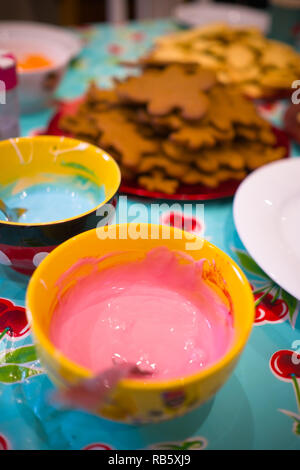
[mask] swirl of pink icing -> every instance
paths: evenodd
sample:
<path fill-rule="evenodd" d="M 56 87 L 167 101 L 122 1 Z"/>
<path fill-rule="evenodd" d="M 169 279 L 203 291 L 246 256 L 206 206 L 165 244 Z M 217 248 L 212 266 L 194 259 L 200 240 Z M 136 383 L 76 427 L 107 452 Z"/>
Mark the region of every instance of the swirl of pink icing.
<path fill-rule="evenodd" d="M 137 364 L 141 369 L 152 373 L 144 376 L 141 380 L 160 380 L 184 377 L 197 372 L 219 360 L 227 351 L 232 341 L 233 333 L 232 318 L 227 307 L 218 296 L 202 279 L 202 265 L 204 260 L 196 262 L 183 253 L 174 252 L 165 247 L 160 247 L 148 252 L 144 259 L 117 264 L 99 271 L 96 267 L 88 274 L 80 278 L 61 297 L 54 310 L 50 326 L 50 338 L 53 343 L 66 357 L 97 374 L 117 364 L 124 362 Z M 93 263 L 89 258 L 85 263 Z"/>

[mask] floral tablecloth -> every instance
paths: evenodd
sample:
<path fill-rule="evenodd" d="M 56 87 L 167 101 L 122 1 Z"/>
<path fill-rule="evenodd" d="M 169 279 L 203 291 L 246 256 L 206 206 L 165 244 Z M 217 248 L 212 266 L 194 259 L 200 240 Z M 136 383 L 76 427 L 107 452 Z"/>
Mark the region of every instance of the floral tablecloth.
<path fill-rule="evenodd" d="M 25 316 L 24 303 L 27 279 L 2 265 L 0 255 L 0 449 L 144 449 L 148 448 L 167 449 L 300 449 L 300 360 L 296 353 L 300 351 L 300 321 L 298 302 L 272 282 L 260 269 L 249 256 L 240 241 L 234 226 L 232 212 L 232 199 L 205 202 L 203 215 L 200 225 L 205 228 L 205 237 L 232 256 L 244 270 L 252 284 L 256 301 L 256 318 L 250 340 L 235 371 L 230 379 L 213 400 L 187 415 L 160 424 L 140 425 L 129 425 L 113 423 L 84 412 L 64 409 L 51 402 L 52 385 L 38 360 Z M 134 59 L 150 46 L 154 37 L 177 28 L 171 21 L 140 22 L 118 27 L 104 25 L 93 25 L 77 29 L 85 44 L 83 51 L 71 65 L 57 93 L 57 97 L 70 99 L 82 94 L 92 78 L 105 87 L 110 85 L 112 76 L 121 77 L 134 72 L 119 65 L 120 60 Z M 21 117 L 22 135 L 27 135 L 45 126 L 54 110 L 50 109 L 37 114 Z M 278 102 L 261 106 L 261 112 L 279 126 L 285 103 Z M 292 155 L 300 154 L 294 146 Z M 128 206 L 133 203 L 133 199 L 127 199 Z M 140 216 L 140 221 L 145 221 L 145 214 Z M 192 216 L 195 205 L 189 208 Z"/>

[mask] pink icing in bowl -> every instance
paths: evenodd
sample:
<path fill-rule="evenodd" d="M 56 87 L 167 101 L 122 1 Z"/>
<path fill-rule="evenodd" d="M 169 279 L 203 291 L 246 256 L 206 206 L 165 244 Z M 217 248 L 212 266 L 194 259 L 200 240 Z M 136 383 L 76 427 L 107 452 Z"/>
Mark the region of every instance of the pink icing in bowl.
<path fill-rule="evenodd" d="M 118 257 L 111 255 L 111 262 L 115 257 L 115 265 L 101 270 L 101 260 L 85 260 L 86 265 L 92 267 L 91 272 L 87 275 L 77 277 L 75 283 L 59 297 L 50 324 L 50 338 L 53 343 L 66 357 L 97 374 L 121 361 L 136 364 L 153 373 L 146 376 L 142 380 L 159 380 L 181 378 L 199 371 L 218 361 L 227 352 L 233 336 L 232 317 L 228 308 L 216 293 L 203 281 L 202 274 L 203 259 L 197 262 L 183 253 L 174 252 L 165 247 L 158 247 L 145 254 L 145 258 L 137 261 L 118 263 Z M 65 278 L 76 274 L 76 263 L 58 282 L 59 287 L 63 290 Z M 78 266 L 82 267 L 82 260 Z"/>
<path fill-rule="evenodd" d="M 248 339 L 254 319 L 254 304 L 251 289 L 247 280 L 237 265 L 224 253 L 215 246 L 193 234 L 171 227 L 146 224 L 120 224 L 89 231 L 67 241 L 54 250 L 39 266 L 30 280 L 26 299 L 27 313 L 32 323 L 32 329 L 42 361 L 53 381 L 63 390 L 94 377 L 96 372 L 113 365 L 113 354 L 119 354 L 121 360 L 136 361 L 143 360 L 147 367 L 155 364 L 156 373 L 149 377 L 130 377 L 121 380 L 103 405 L 95 406 L 94 412 L 106 418 L 127 423 L 159 421 L 183 414 L 212 397 L 230 376 Z M 143 305 L 144 322 L 148 322 L 144 330 L 141 325 L 129 324 L 130 316 L 136 317 L 139 310 L 126 296 L 123 289 L 125 280 L 127 293 L 132 297 L 137 293 L 132 291 L 133 282 L 139 284 L 138 295 L 144 298 L 138 302 Z M 71 336 L 68 324 L 73 316 L 80 320 L 74 331 L 85 349 L 85 355 L 78 349 L 61 352 L 60 348 L 69 347 Z M 115 301 L 112 283 L 122 294 L 119 298 L 122 307 L 116 324 L 108 322 L 112 311 L 117 318 L 117 303 L 108 308 L 107 300 Z M 173 311 L 180 304 L 182 308 L 174 337 L 170 330 L 175 325 L 169 324 L 168 318 L 173 317 Z M 207 342 L 206 356 L 200 346 L 201 336 L 196 332 L 205 327 L 210 335 L 204 335 Z M 182 370 L 191 358 L 186 353 L 190 346 L 195 354 L 190 371 L 183 375 Z M 107 345 L 113 326 L 120 327 L 114 331 L 117 349 Z M 145 236 L 130 237 L 132 226 L 138 226 Z M 199 314 L 201 298 L 207 304 L 206 319 Z M 56 332 L 54 324 L 62 313 L 66 324 L 63 329 L 58 321 Z M 82 333 L 80 315 L 85 310 L 87 320 Z M 94 309 L 95 305 L 101 305 L 102 323 Z M 93 297 L 80 295 L 80 284 L 85 292 L 94 292 Z M 149 295 L 149 285 L 155 285 L 156 296 Z M 91 281 L 97 285 L 103 283 L 99 289 L 88 289 Z M 136 357 L 137 350 L 144 354 L 148 351 L 149 357 Z M 200 242 L 196 250 L 187 249 L 194 242 Z M 161 341 L 153 341 L 158 329 Z M 68 356 L 71 352 L 78 355 L 73 361 Z M 133 342 L 141 331 L 147 331 L 144 335 Z M 207 324 L 207 317 L 215 327 L 210 329 Z M 154 304 L 145 307 L 145 298 Z M 128 333 L 129 340 L 125 345 L 123 338 Z M 145 351 L 147 337 L 152 339 Z M 154 313 L 152 319 L 149 313 L 150 306 Z M 186 344 L 191 337 L 194 345 Z M 193 317 L 198 321 L 193 329 Z M 168 314 L 162 322 L 163 311 Z M 153 267 L 146 270 L 147 262 Z M 174 275 L 164 275 L 171 270 Z M 131 315 L 125 315 L 126 308 Z M 107 285 L 102 291 L 106 279 Z M 81 360 L 88 361 L 80 365 Z M 156 301 L 163 298 L 163 303 Z"/>

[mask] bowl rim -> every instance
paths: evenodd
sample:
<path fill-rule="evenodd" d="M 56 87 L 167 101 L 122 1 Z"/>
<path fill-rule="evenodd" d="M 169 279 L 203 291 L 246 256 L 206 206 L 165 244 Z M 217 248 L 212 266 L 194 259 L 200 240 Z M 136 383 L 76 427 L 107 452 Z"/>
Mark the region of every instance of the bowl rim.
<path fill-rule="evenodd" d="M 241 269 L 232 258 L 219 248 L 209 242 L 204 238 L 174 227 L 170 227 L 171 232 L 185 234 L 190 238 L 192 236 L 194 240 L 198 239 L 211 248 L 219 255 L 226 260 L 242 282 L 241 286 L 245 291 L 245 311 L 248 310 L 248 323 L 241 334 L 235 339 L 224 356 L 214 363 L 200 371 L 181 378 L 145 382 L 137 379 L 121 379 L 120 386 L 125 389 L 130 390 L 146 391 L 166 389 L 171 390 L 177 390 L 211 376 L 228 366 L 239 356 L 246 344 L 253 326 L 255 314 L 253 294 L 249 282 Z M 35 286 L 39 281 L 41 271 L 46 268 L 52 262 L 52 257 L 64 252 L 64 249 L 73 243 L 73 241 L 79 237 L 83 240 L 88 238 L 99 230 L 103 231 L 106 227 L 100 227 L 96 229 L 89 230 L 67 240 L 56 248 L 42 261 L 33 274 L 29 283 L 26 295 L 26 313 L 34 335 L 38 342 L 50 357 L 54 357 L 58 364 L 66 369 L 82 380 L 93 378 L 94 374 L 88 369 L 69 359 L 55 347 L 48 337 L 36 323 L 32 314 L 31 303 L 31 299 L 34 294 Z M 110 227 L 118 227 L 131 225 L 128 223 L 121 224 L 111 224 Z M 159 224 L 139 223 L 139 225 L 146 226 L 155 226 L 159 227 Z"/>
<path fill-rule="evenodd" d="M 8 139 L 4 140 L 0 142 L 0 153 L 2 148 L 13 141 L 17 143 L 21 141 L 21 142 L 33 140 L 36 141 L 55 142 L 62 141 L 62 139 L 79 144 L 83 143 L 92 148 L 97 153 L 101 153 L 102 158 L 105 155 L 112 163 L 116 171 L 116 181 L 115 188 L 112 194 L 107 195 L 104 200 L 89 210 L 72 217 L 53 221 L 54 222 L 25 223 L 0 220 L 0 227 L 2 223 L 8 226 L 29 227 L 40 227 L 51 226 L 59 224 L 73 221 L 89 215 L 96 211 L 101 207 L 110 201 L 116 196 L 119 190 L 121 183 L 121 172 L 119 166 L 113 157 L 108 153 L 101 148 L 87 142 L 76 139 L 70 137 L 58 136 L 52 136 L 42 135 L 40 136 L 27 136 Z"/>

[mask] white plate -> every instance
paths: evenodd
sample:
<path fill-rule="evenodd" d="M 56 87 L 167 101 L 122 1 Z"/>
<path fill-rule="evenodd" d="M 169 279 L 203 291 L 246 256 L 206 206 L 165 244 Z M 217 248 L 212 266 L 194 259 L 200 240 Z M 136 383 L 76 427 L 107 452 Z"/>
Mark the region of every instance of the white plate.
<path fill-rule="evenodd" d="M 280 286 L 296 298 L 300 300 L 300 158 L 291 158 L 266 165 L 250 174 L 239 187 L 234 199 L 233 210 L 235 224 L 239 235 L 247 250 L 259 266 Z"/>
<path fill-rule="evenodd" d="M 214 22 L 225 22 L 237 26 L 255 26 L 264 33 L 268 32 L 270 25 L 270 15 L 257 9 L 253 8 L 222 3 L 216 4 L 203 4 L 201 1 L 186 5 L 180 5 L 174 9 L 174 13 L 175 19 L 181 23 L 191 26 L 198 26 Z"/>

